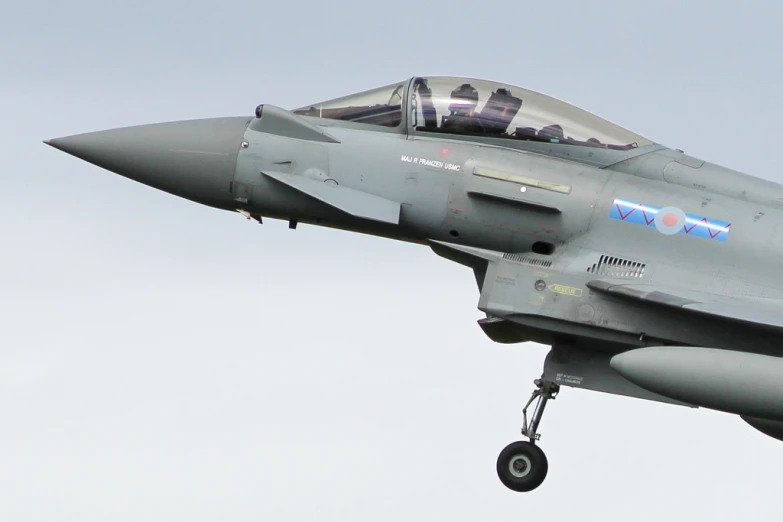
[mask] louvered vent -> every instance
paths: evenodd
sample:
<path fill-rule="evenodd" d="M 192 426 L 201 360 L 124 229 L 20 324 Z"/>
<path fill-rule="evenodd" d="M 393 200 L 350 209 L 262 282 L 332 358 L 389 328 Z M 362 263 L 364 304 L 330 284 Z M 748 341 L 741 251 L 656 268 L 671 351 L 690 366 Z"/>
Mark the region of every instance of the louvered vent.
<path fill-rule="evenodd" d="M 615 277 L 625 277 L 640 278 L 644 276 L 645 264 L 620 258 L 602 255 L 597 263 L 587 268 L 587 272 L 601 275 L 605 275 Z"/>
<path fill-rule="evenodd" d="M 532 266 L 547 267 L 552 267 L 552 261 L 550 260 L 539 259 L 519 254 L 512 254 L 506 253 L 503 257 L 504 259 L 515 262 Z"/>

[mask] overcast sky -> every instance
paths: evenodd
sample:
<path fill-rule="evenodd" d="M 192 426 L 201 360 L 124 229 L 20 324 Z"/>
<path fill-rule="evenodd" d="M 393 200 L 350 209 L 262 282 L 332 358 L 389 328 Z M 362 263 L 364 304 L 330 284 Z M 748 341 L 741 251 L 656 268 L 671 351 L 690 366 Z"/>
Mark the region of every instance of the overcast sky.
<path fill-rule="evenodd" d="M 520 414 L 548 348 L 532 344 L 505 346 L 491 343 L 476 325 L 478 293 L 470 270 L 441 259 L 424 247 L 307 226 L 294 231 L 270 219 L 263 226 L 153 190 L 46 147 L 42 139 L 141 123 L 250 113 L 261 101 L 291 108 L 423 74 L 452 74 L 491 79 L 532 88 L 570 101 L 652 139 L 714 162 L 780 182 L 782 9 L 774 2 L 537 2 L 484 0 L 480 2 L 134 2 L 121 5 L 76 0 L 8 4 L 0 17 L 0 418 L 0 521 L 375 521 L 662 520 L 779 520 L 783 512 L 779 497 L 783 443 L 763 436 L 733 416 L 566 388 L 548 408 L 540 430 L 551 468 L 543 487 L 525 496 L 508 491 L 495 476 L 496 454 L 519 436 Z"/>

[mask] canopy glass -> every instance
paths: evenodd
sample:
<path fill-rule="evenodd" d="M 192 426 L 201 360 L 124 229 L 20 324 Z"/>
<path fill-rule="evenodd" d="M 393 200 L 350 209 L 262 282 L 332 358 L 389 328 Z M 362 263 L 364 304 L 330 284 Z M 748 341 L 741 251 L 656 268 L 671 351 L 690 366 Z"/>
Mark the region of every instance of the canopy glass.
<path fill-rule="evenodd" d="M 410 128 L 416 132 L 486 137 L 624 150 L 653 144 L 653 142 L 584 110 L 564 102 L 537 92 L 496 82 L 452 77 L 418 78 L 295 109 L 294 114 L 397 128 L 402 122 L 406 86 L 412 86 L 408 96 Z"/>
<path fill-rule="evenodd" d="M 414 79 L 411 101 L 411 126 L 419 131 L 494 137 L 521 140 L 607 148 L 623 150 L 653 144 L 644 138 L 582 109 L 548 96 L 522 88 L 493 82 L 460 78 L 436 77 Z"/>

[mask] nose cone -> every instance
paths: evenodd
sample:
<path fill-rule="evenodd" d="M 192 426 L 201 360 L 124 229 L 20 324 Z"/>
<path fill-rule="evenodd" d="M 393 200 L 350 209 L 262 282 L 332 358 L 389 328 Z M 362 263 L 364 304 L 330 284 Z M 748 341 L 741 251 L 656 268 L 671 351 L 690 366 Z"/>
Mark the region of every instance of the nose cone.
<path fill-rule="evenodd" d="M 247 117 L 231 117 L 162 123 L 130 127 L 95 132 L 48 140 L 47 144 L 81 159 L 128 178 L 161 190 L 204 204 L 221 208 L 230 208 L 232 199 L 230 189 L 236 167 L 237 155 L 247 126 L 251 119 Z"/>

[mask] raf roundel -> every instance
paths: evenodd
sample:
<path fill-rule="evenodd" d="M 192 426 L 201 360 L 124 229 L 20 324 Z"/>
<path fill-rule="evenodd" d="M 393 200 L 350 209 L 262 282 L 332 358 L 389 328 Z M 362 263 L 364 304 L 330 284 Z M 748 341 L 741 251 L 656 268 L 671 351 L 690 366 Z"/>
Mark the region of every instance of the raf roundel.
<path fill-rule="evenodd" d="M 654 224 L 658 231 L 665 235 L 673 235 L 678 233 L 682 230 L 686 223 L 686 215 L 683 210 L 676 207 L 664 207 L 658 211 L 654 219 Z"/>

